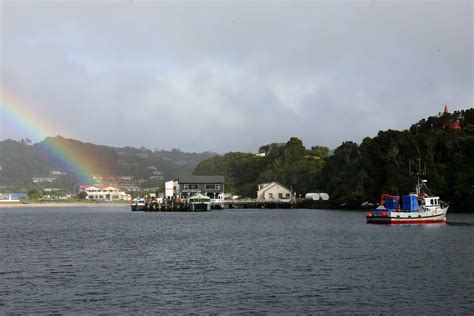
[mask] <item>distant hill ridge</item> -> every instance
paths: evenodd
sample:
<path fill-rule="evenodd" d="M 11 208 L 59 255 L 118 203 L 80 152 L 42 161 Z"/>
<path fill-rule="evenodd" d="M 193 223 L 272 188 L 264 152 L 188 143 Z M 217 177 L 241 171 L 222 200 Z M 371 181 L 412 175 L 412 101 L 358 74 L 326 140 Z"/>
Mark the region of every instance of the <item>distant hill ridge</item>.
<path fill-rule="evenodd" d="M 47 138 L 41 142 L 32 145 L 28 140 L 17 141 L 9 139 L 0 142 L 0 191 L 27 188 L 35 184 L 32 179 L 37 177 L 37 186 L 44 180 L 43 186 L 48 186 L 71 190 L 77 180 L 72 177 L 74 172 L 65 162 L 65 158 L 50 148 L 58 148 L 74 158 L 84 170 L 88 170 L 96 178 L 90 182 L 102 180 L 104 182 L 118 181 L 120 177 L 132 181 L 142 187 L 157 187 L 162 185 L 163 180 L 180 176 L 190 174 L 200 161 L 217 155 L 211 152 L 193 153 L 188 153 L 175 149 L 170 151 L 128 147 L 120 148 L 81 142 L 77 140 L 57 136 Z M 68 176 L 57 177 L 50 183 L 52 171 L 65 172 Z"/>

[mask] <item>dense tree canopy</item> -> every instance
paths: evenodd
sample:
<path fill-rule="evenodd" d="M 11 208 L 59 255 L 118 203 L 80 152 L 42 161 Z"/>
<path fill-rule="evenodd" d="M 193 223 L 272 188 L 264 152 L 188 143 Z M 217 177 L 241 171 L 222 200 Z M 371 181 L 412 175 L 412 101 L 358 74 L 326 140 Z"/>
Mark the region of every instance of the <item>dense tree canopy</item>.
<path fill-rule="evenodd" d="M 300 194 L 321 191 L 328 192 L 335 207 L 343 206 L 357 208 L 364 202 L 376 202 L 381 193 L 405 194 L 413 191 L 417 179 L 410 174 L 410 165 L 415 169 L 419 160 L 426 169 L 426 178 L 434 193 L 439 195 L 456 209 L 474 209 L 474 108 L 465 111 L 445 113 L 422 120 L 403 131 L 390 130 L 380 131 L 376 137 L 364 139 L 360 145 L 350 141 L 344 142 L 330 156 L 328 147 L 316 146 L 306 149 L 301 141 L 293 137 L 286 143 L 275 143 L 262 146 L 258 152 L 267 154 L 263 157 L 247 153 L 230 153 L 200 162 L 194 172 L 195 175 L 224 175 L 226 179 L 226 191 L 251 197 L 256 196 L 257 184 L 272 181 L 278 181 Z M 462 128 L 457 128 L 458 122 Z"/>
<path fill-rule="evenodd" d="M 357 207 L 364 201 L 376 202 L 380 193 L 405 194 L 413 191 L 416 180 L 409 172 L 411 163 L 414 168 L 420 159 L 421 165 L 426 166 L 426 178 L 434 193 L 440 195 L 443 200 L 449 202 L 455 209 L 473 209 L 474 202 L 474 108 L 466 111 L 451 113 L 445 113 L 425 119 L 411 126 L 410 130 L 400 131 L 389 130 L 379 132 L 375 138 L 367 138 L 359 145 L 349 142 L 344 143 L 336 149 L 333 156 L 329 157 L 319 179 L 320 186 L 330 194 L 334 203 L 339 205 L 344 204 L 351 207 Z M 462 125 L 460 129 L 452 128 L 457 120 Z"/>
<path fill-rule="evenodd" d="M 243 153 L 228 153 L 222 156 L 217 156 L 199 163 L 193 174 L 198 175 L 224 175 L 226 180 L 226 191 L 250 197 L 255 197 L 258 183 L 277 181 L 287 186 L 297 192 L 307 192 L 317 190 L 317 176 L 321 171 L 324 164 L 323 158 L 327 156 L 329 149 L 324 147 L 319 147 L 309 150 L 305 148 L 301 140 L 297 138 L 293 137 L 285 144 L 279 144 L 275 143 L 263 146 L 258 150 L 266 156 L 256 156 L 255 154 Z"/>

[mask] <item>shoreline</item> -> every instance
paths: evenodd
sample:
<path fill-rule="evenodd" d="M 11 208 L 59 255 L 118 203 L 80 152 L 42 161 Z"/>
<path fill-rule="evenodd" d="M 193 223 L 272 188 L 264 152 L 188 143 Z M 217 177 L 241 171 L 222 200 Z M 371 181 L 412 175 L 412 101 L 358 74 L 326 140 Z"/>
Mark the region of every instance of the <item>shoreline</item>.
<path fill-rule="evenodd" d="M 72 202 L 54 202 L 32 203 L 24 204 L 17 202 L 0 202 L 0 209 L 17 208 L 57 208 L 64 207 L 62 208 L 73 207 L 83 207 L 87 208 L 92 207 L 102 207 L 106 208 L 111 207 L 130 207 L 128 203 L 94 203 Z M 328 207 L 329 208 L 320 208 L 304 207 L 301 209 L 312 209 L 316 210 L 319 209 L 341 211 L 355 211 L 366 212 L 368 209 L 348 209 Z M 474 211 L 470 210 L 452 210 L 448 213 L 470 214 L 474 213 Z"/>
<path fill-rule="evenodd" d="M 0 203 L 0 209 L 5 208 L 17 208 L 22 207 L 26 208 L 55 207 L 123 207 L 129 207 L 128 203 L 89 203 L 73 202 L 69 202 L 63 203 L 65 202 L 37 203 L 30 203 L 26 204 L 20 203 L 16 203 Z"/>

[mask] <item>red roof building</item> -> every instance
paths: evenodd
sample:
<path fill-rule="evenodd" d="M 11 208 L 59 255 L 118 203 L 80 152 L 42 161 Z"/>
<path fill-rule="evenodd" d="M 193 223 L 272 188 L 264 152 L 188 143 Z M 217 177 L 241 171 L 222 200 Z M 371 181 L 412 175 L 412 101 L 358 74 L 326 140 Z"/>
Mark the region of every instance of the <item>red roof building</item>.
<path fill-rule="evenodd" d="M 447 119 L 445 123 L 444 124 L 443 128 L 456 129 L 456 130 L 461 128 L 461 122 L 458 120 L 454 121 L 453 119 Z M 447 105 L 445 105 L 443 113 L 445 114 L 449 114 L 448 108 Z"/>

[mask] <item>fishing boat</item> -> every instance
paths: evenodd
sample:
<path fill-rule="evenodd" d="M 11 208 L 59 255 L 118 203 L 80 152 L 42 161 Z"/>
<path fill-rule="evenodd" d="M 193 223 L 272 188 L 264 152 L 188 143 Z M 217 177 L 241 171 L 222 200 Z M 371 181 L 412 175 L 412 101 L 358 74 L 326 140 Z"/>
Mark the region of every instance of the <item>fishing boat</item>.
<path fill-rule="evenodd" d="M 190 211 L 210 211 L 212 206 L 211 199 L 211 198 L 205 195 L 199 194 L 198 194 L 189 198 L 189 207 Z"/>
<path fill-rule="evenodd" d="M 146 207 L 146 203 L 144 198 L 136 198 L 132 200 L 130 204 L 132 212 L 133 211 L 144 211 Z"/>
<path fill-rule="evenodd" d="M 439 223 L 446 222 L 446 214 L 449 206 L 440 200 L 439 196 L 432 196 L 426 184 L 427 180 L 423 179 L 417 174 L 418 179 L 415 192 L 408 195 L 396 196 L 386 194 L 382 194 L 380 200 L 380 205 L 375 209 L 369 211 L 366 216 L 367 223 L 378 224 L 418 224 Z"/>

